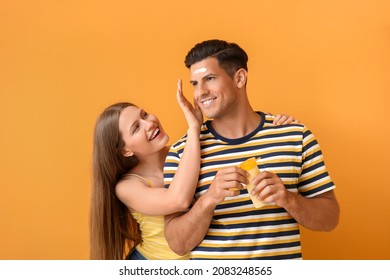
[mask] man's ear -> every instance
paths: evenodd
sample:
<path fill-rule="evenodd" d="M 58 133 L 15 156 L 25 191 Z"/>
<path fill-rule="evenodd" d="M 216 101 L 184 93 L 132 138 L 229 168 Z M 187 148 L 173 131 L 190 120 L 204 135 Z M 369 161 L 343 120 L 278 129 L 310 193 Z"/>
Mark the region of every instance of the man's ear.
<path fill-rule="evenodd" d="M 129 157 L 134 155 L 134 152 L 131 151 L 124 148 L 122 151 L 123 156 L 125 157 Z"/>
<path fill-rule="evenodd" d="M 237 87 L 241 88 L 245 86 L 247 81 L 247 72 L 244 68 L 240 68 L 236 73 L 235 75 Z"/>

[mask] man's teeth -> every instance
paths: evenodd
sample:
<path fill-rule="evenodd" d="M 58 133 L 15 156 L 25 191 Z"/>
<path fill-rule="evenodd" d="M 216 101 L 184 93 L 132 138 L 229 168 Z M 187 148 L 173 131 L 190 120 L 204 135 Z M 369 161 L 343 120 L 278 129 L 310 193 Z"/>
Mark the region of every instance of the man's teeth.
<path fill-rule="evenodd" d="M 201 104 L 207 105 L 211 103 L 214 99 L 209 99 L 201 102 L 203 103 Z"/>

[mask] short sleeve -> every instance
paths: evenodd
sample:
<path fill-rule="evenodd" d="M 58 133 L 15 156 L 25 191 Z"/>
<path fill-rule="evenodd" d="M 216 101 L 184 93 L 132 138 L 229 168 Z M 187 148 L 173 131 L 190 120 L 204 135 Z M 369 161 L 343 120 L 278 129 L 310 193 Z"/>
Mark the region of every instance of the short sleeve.
<path fill-rule="evenodd" d="M 180 157 L 178 152 L 178 148 L 174 145 L 172 145 L 165 160 L 163 172 L 164 172 L 164 186 L 165 188 L 169 188 L 170 183 L 171 183 L 176 172 L 178 168 L 180 160 Z"/>
<path fill-rule="evenodd" d="M 301 174 L 299 178 L 298 187 L 300 194 L 306 197 L 313 197 L 320 194 L 331 190 L 335 188 L 335 186 L 329 175 L 325 165 L 323 155 L 319 144 L 314 136 L 310 130 L 305 126 L 303 130 L 302 147 L 302 169 Z"/>

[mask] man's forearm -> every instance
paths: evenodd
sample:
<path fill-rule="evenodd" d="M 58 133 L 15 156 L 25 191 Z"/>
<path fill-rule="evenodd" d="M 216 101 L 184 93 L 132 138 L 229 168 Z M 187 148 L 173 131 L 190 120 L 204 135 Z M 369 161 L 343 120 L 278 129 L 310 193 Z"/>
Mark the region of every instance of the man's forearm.
<path fill-rule="evenodd" d="M 189 211 L 183 214 L 178 213 L 166 216 L 165 219 L 165 236 L 171 249 L 176 253 L 180 255 L 183 255 L 189 252 L 202 241 L 208 230 L 214 212 L 215 206 L 210 200 L 208 200 L 206 195 L 202 195 Z"/>
<path fill-rule="evenodd" d="M 337 225 L 339 220 L 339 213 L 340 211 L 338 203 L 334 195 L 333 190 L 313 198 L 304 198 L 296 194 L 296 199 L 294 203 L 290 206 L 285 208 L 289 213 L 298 223 L 307 228 L 311 230 L 318 231 L 330 231 L 334 229 Z"/>

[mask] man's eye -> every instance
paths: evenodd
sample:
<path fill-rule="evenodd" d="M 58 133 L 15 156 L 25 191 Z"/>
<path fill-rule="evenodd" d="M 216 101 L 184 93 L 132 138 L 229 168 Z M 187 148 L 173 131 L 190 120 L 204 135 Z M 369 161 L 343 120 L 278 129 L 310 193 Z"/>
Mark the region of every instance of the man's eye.
<path fill-rule="evenodd" d="M 209 81 L 214 79 L 214 77 L 210 76 L 208 77 L 207 78 L 208 82 Z"/>

